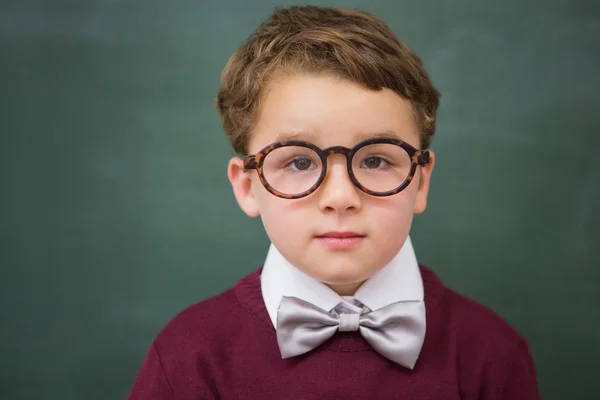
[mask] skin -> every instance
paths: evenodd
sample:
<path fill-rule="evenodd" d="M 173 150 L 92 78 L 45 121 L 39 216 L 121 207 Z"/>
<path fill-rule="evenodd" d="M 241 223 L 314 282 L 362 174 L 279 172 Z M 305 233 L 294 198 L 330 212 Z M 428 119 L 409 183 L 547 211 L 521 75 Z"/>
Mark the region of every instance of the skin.
<path fill-rule="evenodd" d="M 370 196 L 353 185 L 346 170 L 346 161 L 343 155 L 329 156 L 327 177 L 317 191 L 304 198 L 294 200 L 282 199 L 271 194 L 262 185 L 255 170 L 244 172 L 242 159 L 235 156 L 228 164 L 228 175 L 236 200 L 243 211 L 250 217 L 260 216 L 268 236 L 280 252 L 296 267 L 326 284 L 340 295 L 352 295 L 362 283 L 386 265 L 398 252 L 408 236 L 414 214 L 424 213 L 435 158 L 432 153 L 431 163 L 418 169 L 414 179 L 406 189 L 396 195 L 385 197 Z M 284 76 L 272 81 L 265 92 L 249 144 L 249 152 L 254 153 L 271 143 L 288 138 L 297 138 L 311 142 L 322 148 L 337 145 L 351 147 L 362 140 L 385 132 L 386 136 L 397 137 L 419 148 L 419 138 L 410 103 L 389 89 L 374 91 L 335 77 L 297 74 Z M 331 231 L 351 231 L 366 235 L 358 247 L 350 249 L 329 249 L 315 236 Z"/>

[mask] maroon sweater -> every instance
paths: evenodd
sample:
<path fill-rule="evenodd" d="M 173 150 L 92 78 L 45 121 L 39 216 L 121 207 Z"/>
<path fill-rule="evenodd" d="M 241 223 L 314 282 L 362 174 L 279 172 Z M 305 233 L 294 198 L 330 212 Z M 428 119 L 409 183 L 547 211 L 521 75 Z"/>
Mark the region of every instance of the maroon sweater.
<path fill-rule="evenodd" d="M 351 399 L 530 400 L 539 399 L 535 369 L 526 341 L 495 313 L 445 287 L 432 271 L 421 265 L 425 294 L 427 331 L 422 351 L 414 371 L 397 365 L 375 352 L 362 338 L 358 332 L 339 332 L 331 339 L 313 351 L 291 359 L 282 359 L 277 344 L 275 331 L 263 302 L 260 284 L 260 269 L 241 279 L 233 288 L 190 307 L 178 314 L 158 335 L 152 343 L 130 394 L 129 400 L 280 399 Z"/>

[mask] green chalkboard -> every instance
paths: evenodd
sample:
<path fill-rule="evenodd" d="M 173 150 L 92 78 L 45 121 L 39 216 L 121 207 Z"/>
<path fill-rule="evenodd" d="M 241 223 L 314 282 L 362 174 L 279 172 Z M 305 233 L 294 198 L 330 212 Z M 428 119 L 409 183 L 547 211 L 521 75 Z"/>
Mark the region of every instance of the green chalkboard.
<path fill-rule="evenodd" d="M 221 69 L 234 51 L 278 2 L 159 0 L 7 0 L 0 2 L 0 318 L 0 398 L 8 400 L 53 399 L 124 399 L 152 338 L 179 309 L 224 290 L 263 262 L 268 242 L 259 219 L 249 219 L 237 208 L 226 177 L 226 164 L 231 154 L 213 105 Z M 362 8 L 384 18 L 401 38 L 421 56 L 443 96 L 433 148 L 437 157 L 427 213 L 415 219 L 411 235 L 420 260 L 438 272 L 448 285 L 495 309 L 530 340 L 544 399 L 600 399 L 597 361 L 600 357 L 600 137 L 598 133 L 600 100 L 600 3 L 582 0 L 433 1 L 346 1 L 333 4 Z"/>

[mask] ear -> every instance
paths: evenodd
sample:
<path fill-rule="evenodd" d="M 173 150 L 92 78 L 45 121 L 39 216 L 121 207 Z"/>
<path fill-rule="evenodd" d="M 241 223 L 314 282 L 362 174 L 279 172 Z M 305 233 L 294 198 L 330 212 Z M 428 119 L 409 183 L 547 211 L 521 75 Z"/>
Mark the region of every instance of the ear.
<path fill-rule="evenodd" d="M 241 209 L 250 217 L 255 217 L 260 214 L 257 202 L 252 191 L 252 179 L 251 175 L 252 171 L 248 172 L 245 172 L 243 166 L 243 160 L 238 157 L 233 157 L 228 164 L 227 174 L 233 190 L 236 199 Z"/>
<path fill-rule="evenodd" d="M 431 175 L 435 164 L 435 157 L 434 153 L 430 150 L 430 161 L 426 166 L 419 167 L 420 171 L 419 178 L 419 187 L 416 196 L 414 207 L 414 214 L 420 214 L 424 212 L 426 208 L 427 204 L 427 197 L 429 189 L 431 179 Z"/>

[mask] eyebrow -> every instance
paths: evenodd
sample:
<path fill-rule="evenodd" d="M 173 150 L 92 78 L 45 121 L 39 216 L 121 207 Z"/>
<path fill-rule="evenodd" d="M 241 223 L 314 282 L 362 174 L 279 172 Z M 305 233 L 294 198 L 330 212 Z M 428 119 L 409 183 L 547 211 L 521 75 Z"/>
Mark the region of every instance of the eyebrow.
<path fill-rule="evenodd" d="M 317 136 L 312 133 L 300 131 L 301 132 L 287 132 L 281 133 L 276 136 L 275 141 L 294 140 L 302 140 L 314 143 L 317 139 Z"/>
<path fill-rule="evenodd" d="M 309 132 L 299 131 L 301 132 L 287 132 L 281 133 L 276 137 L 275 141 L 294 140 L 302 140 L 317 144 L 319 137 L 313 133 Z M 356 134 L 353 138 L 355 143 L 361 142 L 361 141 L 373 138 L 379 138 L 390 137 L 402 140 L 397 134 L 392 131 L 388 130 L 373 132 L 368 132 Z"/>
<path fill-rule="evenodd" d="M 385 131 L 374 132 L 370 132 L 358 134 L 354 136 L 354 140 L 357 142 L 373 138 L 389 138 L 389 137 L 398 139 L 403 140 L 395 132 L 388 130 L 383 130 Z"/>

